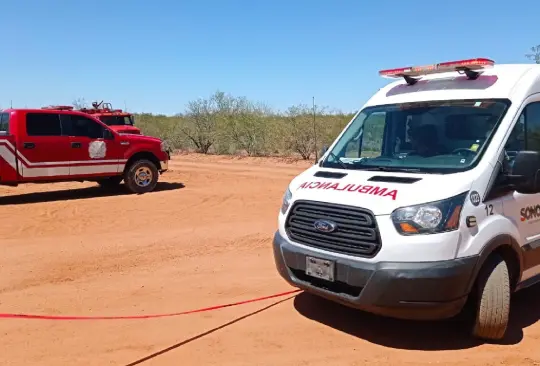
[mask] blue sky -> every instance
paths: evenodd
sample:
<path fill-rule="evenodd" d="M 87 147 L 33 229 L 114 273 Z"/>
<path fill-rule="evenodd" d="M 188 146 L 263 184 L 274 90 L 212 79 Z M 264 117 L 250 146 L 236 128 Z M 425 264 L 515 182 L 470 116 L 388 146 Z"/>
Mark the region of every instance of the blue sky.
<path fill-rule="evenodd" d="M 377 75 L 379 69 L 431 63 L 475 57 L 489 57 L 500 63 L 531 63 L 524 55 L 540 41 L 538 22 L 540 7 L 537 0 L 524 0 L 518 2 L 474 1 L 452 1 L 448 3 L 431 1 L 291 0 L 204 0 L 190 1 L 156 0 L 63 1 L 57 0 L 2 0 L 2 40 L 0 108 L 8 108 L 11 100 L 14 107 L 39 107 L 50 104 L 71 104 L 75 98 L 110 101 L 116 108 L 123 108 L 125 103 L 130 111 L 172 114 L 183 111 L 188 101 L 209 95 L 218 90 L 264 102 L 279 110 L 298 103 L 310 104 L 313 95 L 317 104 L 347 111 L 357 110 L 375 90 L 389 82 Z"/>

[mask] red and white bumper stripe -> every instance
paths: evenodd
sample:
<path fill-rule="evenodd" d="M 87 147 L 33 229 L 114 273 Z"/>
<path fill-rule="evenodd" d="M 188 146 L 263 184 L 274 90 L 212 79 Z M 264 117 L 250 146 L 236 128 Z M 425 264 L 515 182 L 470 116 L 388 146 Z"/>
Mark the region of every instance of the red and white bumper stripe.
<path fill-rule="evenodd" d="M 27 178 L 36 177 L 44 177 L 78 175 L 109 173 L 117 173 L 122 172 L 128 159 L 114 159 L 98 160 L 76 161 L 54 162 L 30 162 L 21 152 L 16 150 L 10 142 L 5 140 L 0 140 L 0 157 L 17 172 L 17 158 L 19 161 L 19 169 L 18 173 L 23 177 Z"/>

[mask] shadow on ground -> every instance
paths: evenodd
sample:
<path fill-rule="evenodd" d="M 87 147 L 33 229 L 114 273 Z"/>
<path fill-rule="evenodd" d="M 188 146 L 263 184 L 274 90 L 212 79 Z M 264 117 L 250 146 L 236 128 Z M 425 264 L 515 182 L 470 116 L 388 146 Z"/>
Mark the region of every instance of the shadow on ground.
<path fill-rule="evenodd" d="M 98 186 L 85 188 L 51 191 L 43 192 L 27 193 L 0 197 L 0 205 L 16 205 L 47 202 L 84 199 L 113 196 L 118 196 L 132 194 L 127 191 L 123 184 L 114 188 L 103 188 Z M 151 194 L 156 192 L 160 192 L 180 189 L 186 187 L 181 183 L 158 182 L 156 188 L 151 192 L 146 194 Z"/>
<path fill-rule="evenodd" d="M 252 317 L 289 300 L 295 296 L 292 296 L 287 298 L 277 301 L 255 311 L 251 312 L 219 326 L 177 343 L 146 356 L 134 361 L 130 362 L 125 366 L 133 366 L 141 364 L 154 359 L 160 356 L 206 336 L 216 332 L 241 321 L 248 318 Z"/>
<path fill-rule="evenodd" d="M 340 331 L 376 344 L 397 349 L 433 351 L 474 348 L 485 343 L 470 336 L 466 323 L 455 320 L 450 320 L 435 322 L 410 321 L 391 319 L 370 314 L 346 307 L 306 293 L 302 293 L 295 298 L 294 305 L 297 311 L 305 317 Z M 511 304 L 510 322 L 505 339 L 497 344 L 512 345 L 519 343 L 523 338 L 523 329 L 535 324 L 540 318 L 540 286 L 536 285 L 515 294 Z"/>

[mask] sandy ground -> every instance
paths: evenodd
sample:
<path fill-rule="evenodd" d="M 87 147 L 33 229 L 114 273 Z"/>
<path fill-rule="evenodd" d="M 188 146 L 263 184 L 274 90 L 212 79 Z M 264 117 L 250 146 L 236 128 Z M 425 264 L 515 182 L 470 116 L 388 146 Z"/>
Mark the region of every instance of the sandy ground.
<path fill-rule="evenodd" d="M 176 156 L 169 172 L 162 177 L 157 191 L 146 195 L 105 194 L 93 184 L 70 183 L 0 188 L 0 232 L 2 236 L 0 262 L 0 312 L 78 315 L 127 315 L 181 311 L 262 296 L 291 289 L 278 275 L 274 267 L 271 244 L 281 197 L 288 181 L 308 165 L 253 159 L 190 156 Z M 98 321 L 57 321 L 0 319 L 0 365 L 384 365 L 540 365 L 540 326 L 537 322 L 540 311 L 540 288 L 534 287 L 520 294 L 513 300 L 509 335 L 504 345 L 484 345 L 462 335 L 461 330 L 451 323 L 422 323 L 398 321 L 368 315 L 304 294 L 205 313 L 162 319 Z"/>

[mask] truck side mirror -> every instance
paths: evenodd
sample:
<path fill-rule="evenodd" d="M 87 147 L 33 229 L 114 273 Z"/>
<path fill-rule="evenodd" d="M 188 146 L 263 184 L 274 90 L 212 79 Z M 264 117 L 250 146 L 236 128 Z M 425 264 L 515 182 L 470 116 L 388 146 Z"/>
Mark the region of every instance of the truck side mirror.
<path fill-rule="evenodd" d="M 510 181 L 514 185 L 517 192 L 525 194 L 532 194 L 540 192 L 540 152 L 534 151 L 521 151 L 516 156 L 511 170 Z"/>
<path fill-rule="evenodd" d="M 105 128 L 103 134 L 103 138 L 106 140 L 113 140 L 114 138 L 114 136 L 112 132 L 107 128 Z"/>

